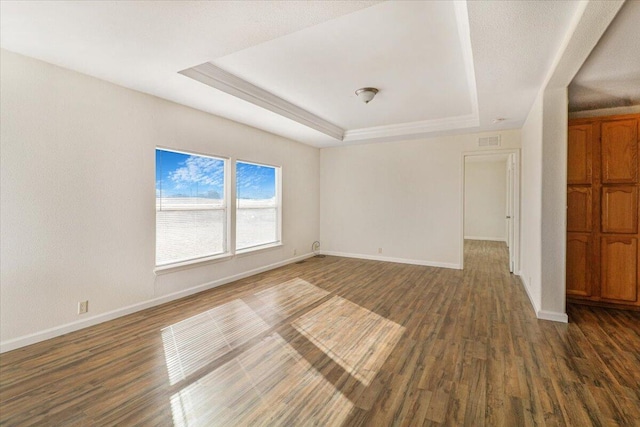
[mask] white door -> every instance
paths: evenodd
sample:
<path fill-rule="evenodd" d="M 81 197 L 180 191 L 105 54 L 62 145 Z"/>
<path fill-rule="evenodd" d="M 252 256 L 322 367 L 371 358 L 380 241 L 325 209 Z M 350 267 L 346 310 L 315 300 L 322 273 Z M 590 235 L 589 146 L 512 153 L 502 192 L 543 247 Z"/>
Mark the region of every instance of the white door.
<path fill-rule="evenodd" d="M 515 183 L 515 179 L 514 175 L 515 171 L 515 154 L 509 154 L 507 162 L 507 179 L 506 216 L 507 238 L 507 242 L 509 253 L 509 270 L 512 274 L 514 270 L 515 249 L 514 240 L 514 203 Z"/>

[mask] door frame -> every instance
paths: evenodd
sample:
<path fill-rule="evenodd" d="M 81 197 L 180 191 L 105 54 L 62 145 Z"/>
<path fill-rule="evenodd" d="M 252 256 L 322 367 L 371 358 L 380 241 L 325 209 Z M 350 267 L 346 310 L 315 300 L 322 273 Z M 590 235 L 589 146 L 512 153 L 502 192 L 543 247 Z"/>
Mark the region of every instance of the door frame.
<path fill-rule="evenodd" d="M 513 154 L 515 159 L 514 163 L 513 202 L 513 213 L 512 217 L 514 233 L 513 240 L 513 251 L 514 255 L 513 266 L 513 274 L 519 275 L 520 269 L 520 167 L 520 149 L 498 149 L 494 150 L 489 150 L 467 151 L 463 152 L 461 158 L 461 188 L 460 211 L 461 211 L 459 228 L 460 236 L 460 268 L 464 270 L 464 247 L 465 191 L 466 157 L 481 156 L 496 154 Z"/>

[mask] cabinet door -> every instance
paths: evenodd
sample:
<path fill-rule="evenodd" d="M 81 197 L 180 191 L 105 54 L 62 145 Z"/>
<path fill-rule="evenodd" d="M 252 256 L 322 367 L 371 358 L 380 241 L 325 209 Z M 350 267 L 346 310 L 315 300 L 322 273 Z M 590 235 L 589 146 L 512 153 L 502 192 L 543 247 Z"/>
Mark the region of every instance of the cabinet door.
<path fill-rule="evenodd" d="M 567 242 L 566 291 L 567 295 L 592 296 L 592 276 L 591 272 L 592 264 L 590 260 L 592 248 L 590 235 L 578 233 L 568 233 Z"/>
<path fill-rule="evenodd" d="M 603 237 L 601 240 L 601 258 L 602 262 L 601 273 L 601 298 L 631 302 L 637 301 L 638 291 L 638 263 L 637 238 L 613 237 Z"/>
<path fill-rule="evenodd" d="M 569 126 L 568 135 L 568 174 L 567 178 L 569 184 L 590 184 L 592 181 L 592 124 L 586 124 L 584 125 L 575 125 Z"/>
<path fill-rule="evenodd" d="M 569 186 L 567 197 L 567 231 L 572 232 L 590 232 L 592 229 L 592 192 L 591 187 L 583 187 Z"/>
<path fill-rule="evenodd" d="M 632 186 L 612 186 L 602 188 L 602 214 L 601 216 L 603 233 L 627 233 L 636 234 L 638 231 L 638 187 Z"/>
<path fill-rule="evenodd" d="M 629 120 L 622 120 L 603 122 L 601 126 L 601 150 L 602 172 L 602 182 L 606 184 L 611 183 L 638 183 L 638 120 L 634 119 Z"/>

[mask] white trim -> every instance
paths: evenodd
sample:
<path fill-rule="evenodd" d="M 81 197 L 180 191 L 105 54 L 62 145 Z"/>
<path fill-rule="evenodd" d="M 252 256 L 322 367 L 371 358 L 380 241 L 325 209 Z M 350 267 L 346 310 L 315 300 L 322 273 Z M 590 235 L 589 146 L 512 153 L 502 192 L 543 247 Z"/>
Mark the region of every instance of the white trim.
<path fill-rule="evenodd" d="M 568 315 L 565 313 L 554 312 L 542 310 L 538 310 L 536 314 L 538 319 L 559 322 L 564 323 L 568 323 Z"/>
<path fill-rule="evenodd" d="M 343 140 L 344 129 L 312 113 L 261 88 L 210 63 L 204 63 L 188 69 L 180 71 L 179 73 L 212 87 L 295 121 L 339 140 Z"/>
<path fill-rule="evenodd" d="M 568 315 L 565 313 L 553 312 L 544 310 L 540 310 L 532 296 L 529 291 L 529 285 L 524 277 L 520 271 L 518 275 L 533 308 L 537 319 L 544 320 L 559 322 L 564 323 L 568 323 Z"/>
<path fill-rule="evenodd" d="M 502 237 L 494 237 L 474 236 L 466 236 L 465 234 L 464 239 L 467 240 L 472 240 L 491 241 L 506 242 L 506 238 Z"/>
<path fill-rule="evenodd" d="M 114 310 L 88 318 L 8 340 L 0 342 L 0 353 L 6 352 L 82 329 L 146 309 L 214 288 L 238 280 L 302 260 L 313 257 L 314 253 L 306 254 L 230 276 L 222 278 L 194 287 Z"/>
<path fill-rule="evenodd" d="M 434 267 L 453 269 L 461 269 L 460 264 L 418 260 L 414 260 L 410 259 L 389 257 L 373 255 L 359 254 L 341 252 L 327 251 L 321 251 L 321 254 L 331 256 L 362 259 L 406 264 Z"/>
<path fill-rule="evenodd" d="M 432 132 L 474 127 L 479 126 L 479 119 L 477 114 L 470 114 L 470 115 L 451 117 L 429 120 L 364 128 L 345 131 L 343 141 L 348 142 L 400 136 L 424 136 Z"/>
<path fill-rule="evenodd" d="M 245 257 L 243 256 L 254 254 L 258 252 L 265 251 L 273 249 L 281 248 L 284 244 L 280 241 L 275 241 L 277 242 L 272 242 L 258 245 L 246 248 L 240 249 L 236 251 L 236 257 Z"/>
<path fill-rule="evenodd" d="M 461 48 L 463 56 L 472 111 L 472 115 L 475 119 L 477 127 L 479 124 L 479 108 L 476 82 L 475 75 L 475 68 L 471 40 L 468 8 L 466 0 L 453 1 Z"/>
<path fill-rule="evenodd" d="M 537 314 L 540 310 L 536 303 L 529 290 L 529 284 L 526 280 L 521 271 L 520 271 L 518 275 L 523 286 L 529 299 L 537 318 Z"/>
<path fill-rule="evenodd" d="M 182 270 L 198 267 L 206 264 L 224 261 L 234 258 L 232 253 L 224 253 L 201 258 L 190 259 L 184 261 L 161 265 L 155 267 L 154 272 L 156 275 L 160 275 Z"/>

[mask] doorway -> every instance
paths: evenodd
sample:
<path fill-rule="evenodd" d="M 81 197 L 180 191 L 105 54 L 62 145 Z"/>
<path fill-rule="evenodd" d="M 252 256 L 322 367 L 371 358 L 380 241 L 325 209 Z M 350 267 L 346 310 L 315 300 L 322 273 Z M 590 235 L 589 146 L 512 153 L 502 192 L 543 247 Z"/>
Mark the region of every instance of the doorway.
<path fill-rule="evenodd" d="M 463 174 L 462 185 L 461 254 L 461 264 L 464 269 L 464 240 L 479 240 L 504 242 L 508 250 L 508 268 L 511 273 L 519 273 L 519 150 L 496 150 L 494 151 L 471 152 L 463 154 L 462 165 Z"/>

